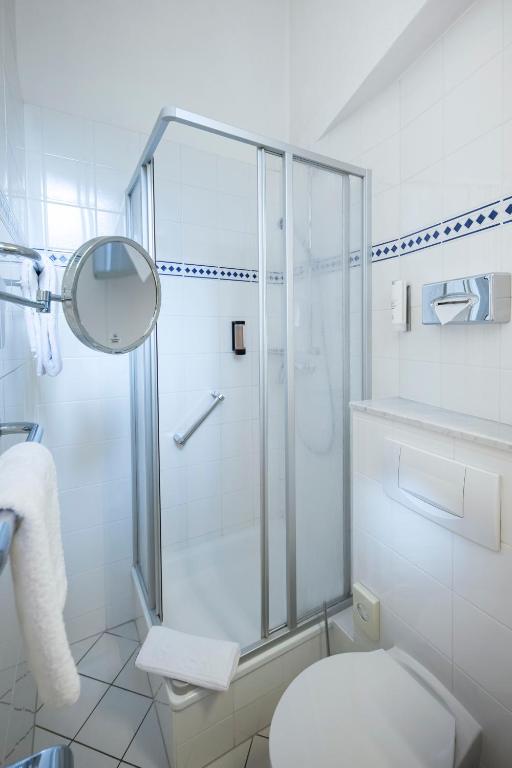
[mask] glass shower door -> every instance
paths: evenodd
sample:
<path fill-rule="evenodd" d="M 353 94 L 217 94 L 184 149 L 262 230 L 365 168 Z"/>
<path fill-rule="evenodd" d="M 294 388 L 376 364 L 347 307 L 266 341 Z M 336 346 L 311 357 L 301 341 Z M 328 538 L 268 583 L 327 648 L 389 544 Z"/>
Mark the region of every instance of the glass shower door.
<path fill-rule="evenodd" d="M 168 626 L 188 633 L 238 641 L 244 649 L 260 640 L 260 587 L 261 583 L 259 457 L 259 321 L 256 148 L 186 126 L 173 126 L 154 154 L 156 252 L 161 274 L 162 304 L 158 327 L 159 442 L 162 549 L 162 620 Z M 176 442 L 175 434 L 185 432 L 208 410 L 215 392 L 224 397 L 183 445 Z M 242 349 L 233 350 L 233 322 L 243 329 Z"/>
<path fill-rule="evenodd" d="M 294 406 L 295 518 L 297 616 L 299 621 L 322 608 L 323 602 L 334 603 L 347 591 L 344 579 L 344 511 L 347 503 L 344 466 L 348 433 L 347 424 L 349 361 L 348 293 L 346 286 L 348 275 L 348 221 L 344 214 L 348 193 L 348 176 L 296 159 L 293 165 L 293 241 Z"/>

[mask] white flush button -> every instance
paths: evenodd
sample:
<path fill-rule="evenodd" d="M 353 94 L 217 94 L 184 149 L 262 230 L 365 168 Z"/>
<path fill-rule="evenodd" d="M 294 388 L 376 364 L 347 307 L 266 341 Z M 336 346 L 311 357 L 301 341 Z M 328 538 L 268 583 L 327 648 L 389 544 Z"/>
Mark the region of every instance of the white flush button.
<path fill-rule="evenodd" d="M 380 637 L 380 602 L 378 598 L 360 583 L 353 584 L 353 611 L 354 625 L 370 639 L 375 642 L 378 642 Z"/>

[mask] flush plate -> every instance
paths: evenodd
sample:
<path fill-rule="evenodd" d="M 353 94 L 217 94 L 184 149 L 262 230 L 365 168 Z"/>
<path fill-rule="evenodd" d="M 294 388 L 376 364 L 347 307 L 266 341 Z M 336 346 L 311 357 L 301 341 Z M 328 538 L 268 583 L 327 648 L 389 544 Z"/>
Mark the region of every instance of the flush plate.
<path fill-rule="evenodd" d="M 500 475 L 386 438 L 384 476 L 384 486 L 386 494 L 406 507 L 457 534 L 495 551 L 500 549 L 501 498 Z"/>

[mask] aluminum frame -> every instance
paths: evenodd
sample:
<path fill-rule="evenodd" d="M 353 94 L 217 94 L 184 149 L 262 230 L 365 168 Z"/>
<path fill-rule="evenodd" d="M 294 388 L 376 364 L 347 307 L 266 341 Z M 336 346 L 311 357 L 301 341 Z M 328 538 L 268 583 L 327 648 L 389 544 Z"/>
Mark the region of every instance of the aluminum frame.
<path fill-rule="evenodd" d="M 169 124 L 184 125 L 255 147 L 257 151 L 260 326 L 260 417 L 262 425 L 260 439 L 261 543 L 261 639 L 245 651 L 249 655 L 321 618 L 322 608 L 298 619 L 297 604 L 295 518 L 295 406 L 293 380 L 294 374 L 293 289 L 293 214 L 292 181 L 293 161 L 300 160 L 329 171 L 337 171 L 345 177 L 354 176 L 362 179 L 362 246 L 361 250 L 362 290 L 362 395 L 365 399 L 371 396 L 371 220 L 371 172 L 364 168 L 337 160 L 284 142 L 277 141 L 174 107 L 164 107 L 161 111 L 140 158 L 127 190 L 128 197 L 140 178 L 140 170 L 152 163 L 155 152 Z M 286 475 L 287 625 L 271 630 L 269 626 L 269 593 L 267 469 L 267 432 L 266 425 L 268 386 L 267 379 L 266 279 L 265 156 L 266 152 L 282 157 L 284 166 L 285 242 L 286 272 Z M 329 604 L 329 613 L 350 603 L 351 550 L 350 545 L 350 427 L 347 395 L 345 399 L 344 428 L 346 432 L 344 451 L 344 595 Z M 348 272 L 349 246 L 349 199 L 347 182 L 341 215 L 345 216 L 343 251 Z M 159 535 L 155 535 L 155 581 L 161 580 L 161 556 Z M 347 298 L 350 294 L 348 275 L 344 275 L 344 314 L 350 311 Z M 159 531 L 160 492 L 154 506 L 155 534 Z M 155 465 L 158 470 L 158 403 L 156 403 L 156 438 L 153 442 L 157 458 Z M 156 616 L 161 617 L 161 583 L 159 600 L 154 600 Z M 156 359 L 156 334 L 152 338 L 152 358 Z M 147 215 L 154 216 L 154 202 L 151 197 Z M 349 384 L 347 364 L 344 383 L 345 393 Z M 154 241 L 151 256 L 155 256 Z M 344 331 L 349 334 L 349 322 Z M 349 348 L 347 344 L 347 363 L 349 359 Z M 157 385 L 153 390 L 157 399 Z"/>
<path fill-rule="evenodd" d="M 262 148 L 257 148 L 257 194 L 258 216 L 259 297 L 259 410 L 260 424 L 266 424 L 268 396 L 267 354 L 268 339 L 267 334 L 267 267 L 266 263 L 267 247 L 266 214 L 266 150 Z M 268 461 L 268 450 L 267 429 L 260 428 L 259 440 L 260 462 L 260 544 L 261 566 L 260 570 L 261 588 L 260 604 L 261 612 L 261 638 L 268 638 L 270 633 L 269 598 L 270 581 L 269 576 L 268 517 L 267 483 Z"/>
<path fill-rule="evenodd" d="M 158 410 L 159 406 L 158 385 L 157 327 L 142 346 L 132 352 L 130 356 L 131 440 L 132 472 L 132 500 L 133 514 L 132 527 L 133 549 L 133 564 L 152 616 L 157 621 L 162 618 L 161 553 L 160 476 L 160 462 L 158 421 Z M 150 257 L 155 263 L 154 198 L 154 184 L 153 163 L 151 159 L 140 166 L 137 177 L 126 194 L 127 224 L 130 233 L 133 229 L 131 196 L 136 184 L 140 184 L 141 198 L 141 238 Z M 148 514 L 147 527 L 149 542 L 145 542 L 150 575 L 148 584 L 140 566 L 140 550 L 142 543 L 139 538 L 138 515 L 140 511 L 137 506 L 140 495 L 137 456 L 137 442 L 142 439 L 145 444 L 145 453 L 148 458 L 147 467 L 151 483 L 151 494 L 146 493 L 145 501 L 152 514 Z M 143 392 L 139 392 L 137 387 L 136 368 L 139 364 L 143 366 Z M 137 409 L 142 404 L 144 411 L 146 429 L 141 433 Z"/>

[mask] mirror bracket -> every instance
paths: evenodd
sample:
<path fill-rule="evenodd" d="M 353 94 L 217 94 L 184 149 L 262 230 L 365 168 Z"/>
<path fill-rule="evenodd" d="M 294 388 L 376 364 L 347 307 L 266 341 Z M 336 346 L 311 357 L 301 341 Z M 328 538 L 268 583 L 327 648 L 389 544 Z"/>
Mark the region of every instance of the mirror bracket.
<path fill-rule="evenodd" d="M 50 291 L 38 290 L 34 299 L 0 290 L 0 300 L 30 308 L 39 313 L 51 313 L 52 301 L 62 303 L 65 318 L 75 336 L 84 344 L 95 350 L 113 354 L 125 353 L 135 349 L 147 339 L 155 326 L 160 309 L 161 295 L 159 275 L 154 261 L 143 247 L 133 240 L 122 236 L 115 235 L 110 237 L 98 237 L 86 242 L 76 251 L 68 262 L 62 278 L 62 294 L 55 294 Z M 78 281 L 83 267 L 97 251 L 100 256 L 95 277 L 100 280 L 111 275 L 115 277 L 125 277 L 138 274 L 138 284 L 144 284 L 148 276 L 152 275 L 153 280 L 149 306 L 142 305 L 146 316 L 138 319 L 140 330 L 123 340 L 117 332 L 109 330 L 110 336 L 106 340 L 102 337 L 96 338 L 90 334 L 81 317 L 78 308 L 77 295 Z M 41 272 L 40 266 L 41 256 L 37 251 L 9 243 L 0 243 L 0 256 L 32 258 L 37 272 Z M 14 285 L 20 289 L 21 280 L 4 280 L 4 285 Z M 134 253 L 137 257 L 139 265 L 134 264 Z M 139 268 L 142 262 L 144 278 Z M 123 295 L 125 306 L 130 306 Z M 121 253 L 115 253 L 116 248 L 121 249 Z"/>
<path fill-rule="evenodd" d="M 52 301 L 64 302 L 72 300 L 68 297 L 66 297 L 56 294 L 54 294 L 49 291 L 43 291 L 39 290 L 37 293 L 37 298 L 32 300 L 22 296 L 18 296 L 4 291 L 0 291 L 0 299 L 8 302 L 34 309 L 38 312 L 45 313 L 49 313 L 51 310 L 51 305 Z"/>

